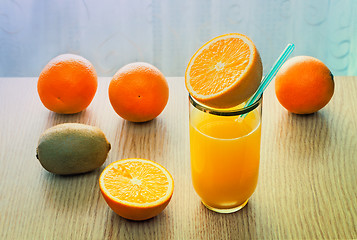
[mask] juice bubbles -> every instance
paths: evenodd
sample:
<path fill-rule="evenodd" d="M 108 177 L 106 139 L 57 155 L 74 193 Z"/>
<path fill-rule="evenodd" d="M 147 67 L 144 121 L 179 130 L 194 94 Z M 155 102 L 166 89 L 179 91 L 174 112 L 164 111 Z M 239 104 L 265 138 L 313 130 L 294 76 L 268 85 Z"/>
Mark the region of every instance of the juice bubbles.
<path fill-rule="evenodd" d="M 260 153 L 261 129 L 261 99 L 246 109 L 239 109 L 219 110 L 210 108 L 201 104 L 190 96 L 190 143 L 192 179 L 195 190 L 200 197 L 204 205 L 214 211 L 224 213 L 234 212 L 244 207 L 248 200 L 255 190 L 258 180 Z M 241 117 L 242 114 L 248 114 L 244 117 Z"/>

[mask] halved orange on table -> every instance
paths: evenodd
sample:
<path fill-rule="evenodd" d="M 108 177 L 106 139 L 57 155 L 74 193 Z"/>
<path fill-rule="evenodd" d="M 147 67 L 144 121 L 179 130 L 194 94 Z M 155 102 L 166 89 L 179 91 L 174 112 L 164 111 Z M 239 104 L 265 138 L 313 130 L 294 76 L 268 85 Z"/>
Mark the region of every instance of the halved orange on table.
<path fill-rule="evenodd" d="M 263 72 L 262 62 L 258 51 L 252 40 L 243 34 L 235 33 L 230 33 L 215 38 L 209 41 L 200 48 L 192 57 L 186 69 L 185 78 L 186 87 L 191 96 L 200 102 L 211 107 L 220 108 L 228 108 L 236 106 L 245 101 L 254 94 L 258 87 L 262 78 L 262 70 Z"/>
<path fill-rule="evenodd" d="M 100 189 L 105 200 L 111 209 L 120 216 L 132 220 L 145 220 L 154 217 L 164 210 L 170 201 L 173 193 L 174 183 L 172 176 L 164 167 L 157 163 L 150 160 L 142 159 L 133 158 L 129 159 L 125 159 L 114 162 L 106 167 L 101 174 L 99 181 Z"/>

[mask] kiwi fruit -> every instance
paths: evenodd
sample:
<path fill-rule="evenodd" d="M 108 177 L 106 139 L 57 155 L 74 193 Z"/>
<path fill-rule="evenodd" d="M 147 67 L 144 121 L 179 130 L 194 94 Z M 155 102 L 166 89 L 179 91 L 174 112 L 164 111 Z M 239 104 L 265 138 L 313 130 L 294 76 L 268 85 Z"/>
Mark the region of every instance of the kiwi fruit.
<path fill-rule="evenodd" d="M 43 132 L 39 139 L 36 151 L 36 156 L 42 166 L 48 171 L 55 174 L 65 175 L 78 174 L 88 172 L 100 167 L 105 161 L 111 148 L 111 146 L 102 130 L 97 127 L 76 123 L 63 123 L 50 128 Z"/>

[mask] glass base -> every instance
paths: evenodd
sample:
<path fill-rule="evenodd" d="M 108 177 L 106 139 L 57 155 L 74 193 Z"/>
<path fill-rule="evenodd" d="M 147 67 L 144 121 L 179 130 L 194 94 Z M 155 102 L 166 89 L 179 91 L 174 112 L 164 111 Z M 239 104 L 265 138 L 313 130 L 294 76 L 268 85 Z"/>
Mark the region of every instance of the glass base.
<path fill-rule="evenodd" d="M 208 208 L 208 209 L 218 213 L 233 213 L 238 211 L 244 207 L 248 202 L 249 199 L 247 199 L 244 203 L 236 207 L 232 208 L 225 209 L 221 209 L 213 207 L 210 206 L 201 200 L 201 201 L 206 208 Z"/>

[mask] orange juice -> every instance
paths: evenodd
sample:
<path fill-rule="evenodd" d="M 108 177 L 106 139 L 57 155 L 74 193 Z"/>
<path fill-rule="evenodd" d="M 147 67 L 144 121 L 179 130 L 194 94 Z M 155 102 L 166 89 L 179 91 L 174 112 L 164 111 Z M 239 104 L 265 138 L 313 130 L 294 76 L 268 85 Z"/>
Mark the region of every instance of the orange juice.
<path fill-rule="evenodd" d="M 219 212 L 233 212 L 238 210 L 244 206 L 255 190 L 258 180 L 260 153 L 261 127 L 261 105 L 250 111 L 245 118 L 241 117 L 239 111 L 231 116 L 221 116 L 199 110 L 190 103 L 190 138 L 191 168 L 193 185 L 197 193 L 201 198 L 202 202 L 210 209 Z"/>

